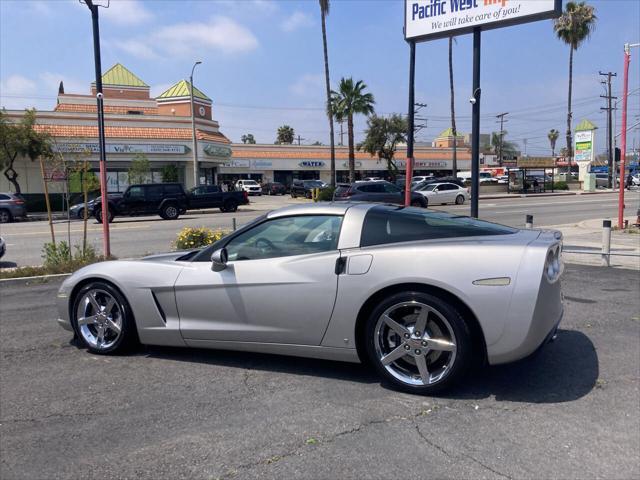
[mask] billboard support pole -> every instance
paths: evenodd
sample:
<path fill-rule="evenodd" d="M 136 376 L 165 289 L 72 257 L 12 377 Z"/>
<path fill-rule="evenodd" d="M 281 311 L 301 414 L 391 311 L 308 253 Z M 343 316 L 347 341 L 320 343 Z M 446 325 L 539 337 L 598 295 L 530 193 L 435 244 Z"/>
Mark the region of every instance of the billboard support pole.
<path fill-rule="evenodd" d="M 620 180 L 618 206 L 618 228 L 622 230 L 624 219 L 624 205 L 625 183 L 626 153 L 627 126 L 628 90 L 628 86 L 629 66 L 631 58 L 631 47 L 640 46 L 640 44 L 631 45 L 626 43 L 624 46 L 624 65 L 623 92 L 621 136 L 620 169 Z M 614 179 L 613 181 L 615 185 L 615 168 L 613 171 Z"/>
<path fill-rule="evenodd" d="M 416 42 L 412 40 L 409 42 L 410 46 L 410 59 L 409 82 L 409 96 L 408 115 L 407 148 L 406 169 L 405 192 L 405 197 L 404 202 L 405 206 L 410 206 L 411 202 L 411 181 L 413 174 L 414 152 L 413 154 L 414 144 L 414 114 L 415 110 L 414 106 L 415 100 L 415 52 Z"/>
<path fill-rule="evenodd" d="M 479 182 L 479 146 L 480 124 L 480 102 L 481 96 L 480 79 L 481 41 L 481 29 L 477 26 L 473 31 L 473 63 L 472 126 L 471 165 L 471 217 L 478 218 Z"/>

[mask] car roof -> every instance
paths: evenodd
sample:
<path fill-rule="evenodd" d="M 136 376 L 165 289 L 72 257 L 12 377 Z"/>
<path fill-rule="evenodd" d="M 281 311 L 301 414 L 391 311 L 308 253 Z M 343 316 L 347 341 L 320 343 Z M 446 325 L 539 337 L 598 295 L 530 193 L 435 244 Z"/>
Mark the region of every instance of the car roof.
<path fill-rule="evenodd" d="M 367 209 L 379 204 L 364 202 L 317 202 L 319 203 L 311 204 L 293 205 L 281 208 L 267 213 L 267 218 L 274 218 L 297 215 L 344 215 L 351 207 L 358 206 Z"/>

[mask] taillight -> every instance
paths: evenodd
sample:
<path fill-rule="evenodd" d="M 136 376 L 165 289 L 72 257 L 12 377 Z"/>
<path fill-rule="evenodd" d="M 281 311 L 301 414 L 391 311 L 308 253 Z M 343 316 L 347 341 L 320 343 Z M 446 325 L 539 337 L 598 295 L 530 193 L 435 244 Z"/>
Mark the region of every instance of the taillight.
<path fill-rule="evenodd" d="M 248 192 L 244 190 L 243 189 L 243 194 L 244 200 L 248 200 Z"/>
<path fill-rule="evenodd" d="M 23 200 L 17 199 L 16 200 L 12 200 L 8 202 L 11 205 L 21 205 L 25 203 Z"/>

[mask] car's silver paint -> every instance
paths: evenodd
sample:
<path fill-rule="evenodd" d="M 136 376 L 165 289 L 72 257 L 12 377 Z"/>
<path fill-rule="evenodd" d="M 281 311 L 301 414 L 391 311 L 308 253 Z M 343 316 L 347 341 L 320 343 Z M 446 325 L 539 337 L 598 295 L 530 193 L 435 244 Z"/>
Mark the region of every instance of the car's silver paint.
<path fill-rule="evenodd" d="M 360 248 L 360 237 L 365 214 L 372 204 L 341 202 L 311 204 L 289 207 L 268 213 L 267 218 L 308 214 L 344 215 L 337 251 L 311 255 L 229 263 L 229 269 L 213 273 L 208 262 L 175 261 L 181 254 L 176 253 L 132 261 L 102 262 L 81 269 L 63 283 L 58 300 L 61 326 L 69 328 L 69 304 L 72 290 L 81 283 L 95 279 L 109 280 L 124 293 L 133 311 L 141 342 L 146 344 L 203 346 L 356 361 L 355 327 L 360 309 L 370 297 L 384 288 L 402 284 L 420 284 L 442 289 L 464 302 L 478 320 L 486 343 L 489 362 L 495 364 L 516 360 L 530 354 L 553 329 L 562 316 L 560 282 L 550 283 L 543 273 L 548 249 L 558 248 L 562 237 L 556 233 L 525 229 L 510 235 L 433 240 Z M 510 277 L 510 285 L 473 285 L 477 279 Z M 335 261 L 339 257 L 347 257 L 347 274 L 334 275 Z M 370 258 L 371 262 L 365 270 L 361 258 Z M 353 270 L 349 272 L 349 257 L 354 257 Z M 163 311 L 165 319 L 160 313 L 154 295 Z"/>

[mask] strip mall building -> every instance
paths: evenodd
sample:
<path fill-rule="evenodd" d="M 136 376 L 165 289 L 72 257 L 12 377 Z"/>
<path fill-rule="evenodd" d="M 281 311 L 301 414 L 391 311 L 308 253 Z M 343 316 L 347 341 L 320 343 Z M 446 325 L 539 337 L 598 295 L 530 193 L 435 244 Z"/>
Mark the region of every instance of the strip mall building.
<path fill-rule="evenodd" d="M 189 82 L 181 80 L 157 97 L 151 99 L 149 85 L 120 64 L 116 64 L 103 75 L 106 147 L 109 191 L 116 192 L 126 190 L 131 159 L 142 153 L 150 160 L 152 181 L 161 181 L 161 169 L 167 165 L 177 166 L 179 180 L 187 187 L 193 186 L 193 151 L 190 91 Z M 288 184 L 294 179 L 313 179 L 330 180 L 330 152 L 327 146 L 233 144 L 220 130 L 220 124 L 213 118 L 212 99 L 194 87 L 194 110 L 200 182 L 209 184 L 248 178 L 264 181 L 276 181 Z M 66 93 L 61 85 L 53 111 L 37 111 L 36 129 L 50 134 L 57 150 L 70 160 L 87 159 L 94 171 L 98 171 L 98 133 L 96 115 L 95 85 L 91 84 L 91 94 Z M 453 137 L 446 131 L 430 146 L 417 145 L 414 150 L 416 174 L 443 173 L 451 169 Z M 44 190 L 39 164 L 20 157 L 13 166 L 19 175 L 18 180 L 24 193 L 39 193 Z M 359 178 L 386 175 L 386 163 L 363 152 L 356 152 L 356 171 Z M 348 172 L 348 148 L 339 146 L 336 150 L 337 181 L 346 181 Z M 470 152 L 466 140 L 458 137 L 458 170 L 470 170 Z M 405 149 L 401 146 L 396 153 L 396 164 L 402 171 L 405 167 Z M 19 121 L 24 111 L 11 110 L 6 112 L 10 121 Z M 0 191 L 10 191 L 10 183 L 1 175 Z"/>

